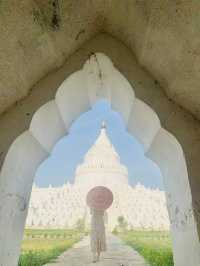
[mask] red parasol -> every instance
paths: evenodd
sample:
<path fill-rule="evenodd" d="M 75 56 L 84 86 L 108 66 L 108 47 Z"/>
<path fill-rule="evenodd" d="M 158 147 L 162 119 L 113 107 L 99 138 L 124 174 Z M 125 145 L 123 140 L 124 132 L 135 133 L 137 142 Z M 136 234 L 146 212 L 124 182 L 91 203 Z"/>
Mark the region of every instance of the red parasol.
<path fill-rule="evenodd" d="M 97 209 L 100 210 L 104 210 L 108 209 L 111 205 L 113 201 L 113 194 L 109 188 L 102 186 L 98 186 L 93 188 L 88 192 L 86 201 L 88 206 L 91 208 Z"/>

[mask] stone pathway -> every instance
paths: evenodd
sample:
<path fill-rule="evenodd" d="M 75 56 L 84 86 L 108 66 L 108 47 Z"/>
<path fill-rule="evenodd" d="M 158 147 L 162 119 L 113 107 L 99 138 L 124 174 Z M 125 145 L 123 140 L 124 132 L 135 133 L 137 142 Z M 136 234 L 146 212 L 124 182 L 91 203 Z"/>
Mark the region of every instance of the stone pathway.
<path fill-rule="evenodd" d="M 91 262 L 92 259 L 89 246 L 89 237 L 84 238 L 82 241 L 74 245 L 74 247 L 69 250 L 65 252 L 54 262 L 46 264 L 46 266 L 103 266 L 149 266 L 140 255 L 134 250 L 126 245 L 124 245 L 120 239 L 112 235 L 108 236 L 108 251 L 102 255 L 100 261 L 96 263 Z"/>

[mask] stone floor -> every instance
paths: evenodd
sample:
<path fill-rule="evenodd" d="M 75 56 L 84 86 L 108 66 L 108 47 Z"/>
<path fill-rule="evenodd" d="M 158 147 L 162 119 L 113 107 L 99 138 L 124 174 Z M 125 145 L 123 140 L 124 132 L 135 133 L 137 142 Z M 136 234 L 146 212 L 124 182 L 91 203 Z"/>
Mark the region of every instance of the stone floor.
<path fill-rule="evenodd" d="M 108 251 L 102 255 L 101 260 L 95 264 L 90 261 L 92 260 L 89 245 L 89 239 L 88 237 L 84 239 L 78 243 L 71 249 L 62 254 L 56 261 L 45 265 L 48 266 L 90 266 L 94 265 L 99 266 L 149 266 L 140 255 L 134 250 L 126 245 L 123 244 L 121 240 L 111 234 L 108 238 Z"/>

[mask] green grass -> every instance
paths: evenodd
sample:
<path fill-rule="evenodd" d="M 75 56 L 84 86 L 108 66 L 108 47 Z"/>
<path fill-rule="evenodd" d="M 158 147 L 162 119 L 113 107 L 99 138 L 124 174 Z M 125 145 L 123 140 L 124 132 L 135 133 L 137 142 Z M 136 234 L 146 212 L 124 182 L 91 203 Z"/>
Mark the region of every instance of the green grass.
<path fill-rule="evenodd" d="M 21 253 L 19 261 L 18 266 L 41 266 L 53 260 L 59 256 L 63 252 L 73 246 L 73 244 L 79 241 L 83 237 L 84 233 L 76 230 L 58 230 L 54 229 L 50 230 L 36 230 L 26 229 L 25 232 L 25 237 L 23 241 L 21 249 Z"/>
<path fill-rule="evenodd" d="M 129 231 L 121 233 L 116 233 L 125 243 L 132 247 L 140 253 L 151 266 L 172 266 L 174 265 L 173 261 L 172 248 L 170 236 L 168 232 L 146 231 Z"/>

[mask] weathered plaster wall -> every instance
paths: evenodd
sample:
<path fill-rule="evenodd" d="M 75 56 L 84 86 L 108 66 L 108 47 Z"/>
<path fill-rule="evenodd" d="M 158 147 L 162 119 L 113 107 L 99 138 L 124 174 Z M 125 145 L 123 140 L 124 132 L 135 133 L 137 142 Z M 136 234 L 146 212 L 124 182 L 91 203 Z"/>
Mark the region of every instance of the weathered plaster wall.
<path fill-rule="evenodd" d="M 197 117 L 200 118 L 200 92 L 199 88 L 200 78 L 199 72 L 200 68 L 200 1 L 196 0 L 185 1 L 181 0 L 160 0 L 148 1 L 142 0 L 126 1 L 122 0 L 118 1 L 112 0 L 106 2 L 105 24 L 104 25 L 105 31 L 116 37 L 126 44 L 133 52 L 136 56 L 139 62 L 157 79 L 171 99 L 190 111 Z"/>
<path fill-rule="evenodd" d="M 96 34 L 100 29 L 102 22 L 102 16 L 104 8 L 104 1 L 100 0 L 84 1 L 80 0 L 76 1 L 70 0 L 66 1 L 60 0 L 2 0 L 0 2 L 0 113 L 5 110 L 14 103 L 26 96 L 34 84 L 52 70 L 62 65 L 67 56 L 71 54 L 87 40 Z"/>
<path fill-rule="evenodd" d="M 25 97 L 35 83 L 52 70 L 62 65 L 65 59 L 83 44 L 87 40 L 99 32 L 107 32 L 121 40 L 125 45 L 129 47 L 136 56 L 138 60 L 159 82 L 169 97 L 180 105 L 187 109 L 199 119 L 200 115 L 200 96 L 199 87 L 200 77 L 199 73 L 200 65 L 200 36 L 199 32 L 200 18 L 200 0 L 185 1 L 177 0 L 156 0 L 152 1 L 140 0 L 75 0 L 17 0 L 0 0 L 0 109 L 0 113 L 17 101 Z"/>

